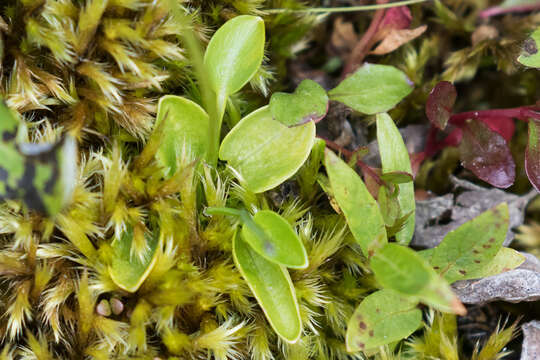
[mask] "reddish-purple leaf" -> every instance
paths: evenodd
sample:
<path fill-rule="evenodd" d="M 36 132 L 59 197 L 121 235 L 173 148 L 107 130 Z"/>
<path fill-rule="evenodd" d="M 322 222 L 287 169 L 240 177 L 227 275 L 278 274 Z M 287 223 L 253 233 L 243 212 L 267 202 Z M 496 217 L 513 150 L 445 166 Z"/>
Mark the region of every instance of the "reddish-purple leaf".
<path fill-rule="evenodd" d="M 526 149 L 525 158 L 525 167 L 527 175 L 530 181 L 537 191 L 540 191 L 540 141 L 539 137 L 540 133 L 540 122 L 532 119 L 529 119 L 529 136 L 528 145 Z"/>
<path fill-rule="evenodd" d="M 515 124 L 513 119 L 508 117 L 494 117 L 490 118 L 481 118 L 482 121 L 492 130 L 498 133 L 508 142 L 510 142 L 514 133 L 515 129 Z"/>
<path fill-rule="evenodd" d="M 444 130 L 452 113 L 452 110 L 456 100 L 457 94 L 456 90 L 453 84 L 446 81 L 442 81 L 435 86 L 430 93 L 426 103 L 425 111 L 428 118 L 433 125 L 442 130 Z"/>
<path fill-rule="evenodd" d="M 462 165 L 473 172 L 476 176 L 494 186 L 501 188 L 506 188 L 512 185 L 515 179 L 515 165 L 509 148 L 504 138 L 498 133 L 493 131 L 481 121 L 475 121 L 469 120 L 463 128 L 463 136 L 460 147 Z"/>
<path fill-rule="evenodd" d="M 379 25 L 378 24 L 377 32 L 374 37 L 373 40 L 377 42 L 382 40 L 393 30 L 397 30 L 406 29 L 410 27 L 412 20 L 412 16 L 410 11 L 408 7 L 404 6 L 389 8 L 385 13 Z"/>

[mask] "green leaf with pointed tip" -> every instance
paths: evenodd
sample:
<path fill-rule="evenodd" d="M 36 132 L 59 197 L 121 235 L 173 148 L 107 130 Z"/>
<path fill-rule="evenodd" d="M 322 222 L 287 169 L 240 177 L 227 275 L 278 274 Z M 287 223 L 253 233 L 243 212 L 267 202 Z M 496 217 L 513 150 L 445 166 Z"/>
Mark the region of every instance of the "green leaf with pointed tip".
<path fill-rule="evenodd" d="M 525 261 L 525 257 L 517 251 L 511 248 L 502 247 L 493 259 L 482 268 L 476 271 L 472 271 L 468 273 L 465 279 L 475 279 L 493 276 L 516 268 L 520 265 Z"/>
<path fill-rule="evenodd" d="M 252 220 L 255 226 L 251 224 L 244 223 L 241 233 L 242 238 L 259 254 L 270 261 L 287 267 L 300 269 L 308 266 L 308 257 L 304 245 L 290 224 L 278 214 L 269 210 L 261 210 L 254 215 Z"/>
<path fill-rule="evenodd" d="M 302 326 L 299 309 L 293 284 L 289 274 L 284 267 L 269 261 L 256 253 L 236 232 L 233 239 L 233 256 L 235 264 L 246 281 L 256 299 L 263 310 L 271 326 L 278 335 L 287 342 L 294 343 L 299 339 L 302 330 Z"/>
<path fill-rule="evenodd" d="M 290 94 L 279 92 L 273 94 L 269 104 L 272 115 L 274 119 L 288 126 L 295 126 L 304 124 L 310 121 L 318 122 L 326 115 L 328 108 L 328 97 L 326 92 L 319 84 L 312 80 L 308 79 L 302 81 L 296 89 L 294 93 Z"/>
<path fill-rule="evenodd" d="M 530 36 L 530 37 L 525 40 L 523 44 L 523 48 L 521 54 L 517 60 L 523 65 L 534 68 L 540 68 L 540 55 L 539 51 L 540 43 L 540 28 L 537 28 Z"/>
<path fill-rule="evenodd" d="M 371 260 L 371 267 L 377 280 L 383 288 L 392 289 L 406 295 L 415 296 L 421 301 L 441 311 L 450 312 L 461 314 L 465 313 L 465 309 L 451 290 L 447 282 L 439 276 L 423 257 L 410 248 L 397 244 L 389 243 L 375 253 Z"/>
<path fill-rule="evenodd" d="M 197 104 L 192 101 L 182 97 L 171 95 L 167 95 L 160 98 L 155 126 L 156 128 L 163 121 L 165 121 L 165 127 L 159 148 L 156 155 L 158 159 L 168 170 L 168 174 L 174 174 L 176 170 L 177 158 L 185 146 L 195 158 L 206 160 L 209 147 L 209 128 L 210 124 L 209 117 L 205 111 Z"/>
<path fill-rule="evenodd" d="M 224 109 L 226 98 L 239 90 L 252 78 L 259 68 L 262 62 L 264 53 L 265 33 L 264 21 L 258 16 L 241 15 L 229 20 L 215 32 L 209 43 L 204 56 L 204 64 L 212 87 L 218 98 L 218 102 Z"/>
<path fill-rule="evenodd" d="M 382 165 L 383 174 L 395 174 L 401 172 L 411 174 L 412 170 L 408 152 L 400 133 L 394 122 L 387 113 L 377 114 L 377 137 Z M 414 213 L 415 209 L 414 186 L 412 179 L 407 182 L 398 184 L 399 190 L 398 200 L 400 207 L 399 217 L 411 213 L 404 224 L 402 229 L 396 234 L 397 241 L 402 244 L 408 244 L 414 235 L 415 219 Z"/>
<path fill-rule="evenodd" d="M 272 119 L 271 113 L 267 105 L 251 113 L 242 119 L 227 135 L 222 142 L 219 153 L 220 159 L 228 162 L 245 187 L 256 193 L 264 192 L 275 187 L 295 174 L 308 157 L 315 139 L 315 124 L 311 122 L 296 127 L 290 128 Z"/>
<path fill-rule="evenodd" d="M 422 311 L 415 306 L 419 303 L 413 298 L 404 296 L 395 291 L 388 289 L 384 289 L 371 294 L 366 297 L 356 309 L 348 324 L 346 336 L 346 343 L 347 351 L 351 352 L 362 351 L 367 351 L 407 337 L 420 327 L 422 322 Z"/>
<path fill-rule="evenodd" d="M 325 165 L 331 187 L 332 194 L 346 218 L 349 227 L 354 237 L 359 244 L 366 257 L 387 243 L 385 224 L 378 205 L 369 192 L 358 174 L 330 150 L 326 149 L 325 156 Z"/>
<path fill-rule="evenodd" d="M 474 273 L 479 271 L 484 268 L 496 255 L 499 251 L 506 236 L 509 224 L 509 215 L 507 203 L 502 203 L 496 207 L 485 212 L 473 219 L 465 223 L 456 229 L 448 233 L 440 244 L 434 250 L 430 261 L 435 270 L 441 274 L 449 283 L 469 278 L 471 272 Z"/>
<path fill-rule="evenodd" d="M 147 242 L 147 248 L 142 259 L 138 256 L 132 253 L 133 229 L 129 226 L 119 239 L 114 240 L 112 247 L 114 252 L 112 262 L 109 268 L 109 274 L 116 285 L 126 291 L 130 292 L 134 292 L 138 290 L 150 273 L 155 265 L 157 258 L 157 251 L 159 243 L 159 238 L 154 234 L 145 234 L 145 238 Z"/>
<path fill-rule="evenodd" d="M 383 65 L 365 64 L 354 73 L 345 79 L 335 88 L 329 91 L 328 94 L 331 100 L 339 101 L 357 111 L 366 114 L 376 114 L 382 112 L 388 111 L 396 105 L 404 98 L 412 92 L 412 87 L 410 81 L 403 72 L 391 66 Z"/>

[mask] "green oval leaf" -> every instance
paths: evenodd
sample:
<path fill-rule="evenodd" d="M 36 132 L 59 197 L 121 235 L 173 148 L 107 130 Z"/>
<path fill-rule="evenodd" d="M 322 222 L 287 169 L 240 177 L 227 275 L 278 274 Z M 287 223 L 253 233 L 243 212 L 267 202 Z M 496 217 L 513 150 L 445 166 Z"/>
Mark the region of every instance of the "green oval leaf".
<path fill-rule="evenodd" d="M 366 297 L 356 309 L 348 324 L 346 339 L 346 344 L 348 352 L 365 351 L 406 338 L 422 325 L 422 310 L 415 308 L 418 303 L 414 298 L 406 297 L 390 289 L 383 289 L 372 294 Z"/>
<path fill-rule="evenodd" d="M 458 314 L 465 314 L 465 309 L 451 290 L 447 282 L 438 275 L 423 257 L 410 248 L 397 244 L 389 243 L 375 253 L 371 260 L 371 267 L 377 280 L 382 287 L 395 290 L 403 294 L 417 297 L 419 300 L 441 311 L 450 312 L 454 312 Z"/>
<path fill-rule="evenodd" d="M 496 207 L 485 212 L 473 219 L 465 223 L 456 229 L 448 233 L 440 244 L 433 251 L 430 262 L 434 269 L 442 275 L 449 283 L 470 278 L 471 273 L 479 272 L 482 269 L 494 258 L 499 251 L 505 239 L 509 224 L 509 213 L 507 203 L 502 203 Z"/>
<path fill-rule="evenodd" d="M 241 15 L 228 21 L 216 31 L 209 43 L 204 56 L 204 64 L 209 78 L 210 84 L 218 97 L 219 101 L 224 104 L 226 97 L 233 94 L 242 88 L 253 76 L 261 65 L 264 53 L 265 33 L 264 21 L 258 16 Z"/>
<path fill-rule="evenodd" d="M 392 66 L 383 65 L 365 64 L 354 73 L 341 82 L 337 87 L 329 91 L 328 94 L 331 100 L 339 101 L 355 110 L 365 114 L 374 114 L 387 111 L 391 109 L 396 105 L 405 97 L 411 93 L 413 89 L 409 80 L 404 73 Z"/>
<path fill-rule="evenodd" d="M 209 147 L 209 129 L 210 123 L 208 114 L 197 104 L 192 101 L 182 97 L 171 95 L 167 95 L 160 98 L 158 105 L 158 110 L 156 120 L 155 127 L 159 126 L 162 121 L 165 121 L 165 128 L 162 136 L 160 145 L 156 155 L 159 161 L 168 169 L 168 173 L 173 175 L 176 170 L 176 166 L 178 154 L 182 152 L 182 147 L 186 147 L 195 158 L 200 158 L 206 160 Z"/>
<path fill-rule="evenodd" d="M 502 247 L 498 252 L 494 258 L 490 261 L 483 267 L 475 271 L 470 271 L 464 279 L 475 279 L 488 277 L 492 276 L 514 269 L 520 265 L 525 261 L 525 257 L 520 253 L 512 248 Z"/>
<path fill-rule="evenodd" d="M 256 252 L 270 261 L 285 266 L 292 268 L 304 268 L 308 266 L 308 257 L 304 245 L 290 224 L 278 214 L 269 210 L 261 210 L 254 215 L 252 221 L 255 223 L 256 227 L 246 224 L 242 227 L 241 236 Z"/>
<path fill-rule="evenodd" d="M 328 108 L 328 97 L 325 90 L 319 84 L 314 81 L 309 79 L 304 79 L 296 89 L 294 93 L 290 94 L 279 92 L 273 94 L 269 104 L 272 115 L 274 119 L 288 126 L 295 126 L 304 124 L 310 121 L 318 122 L 326 115 Z"/>
<path fill-rule="evenodd" d="M 294 288 L 289 274 L 285 268 L 277 264 L 271 262 L 259 255 L 244 241 L 235 233 L 233 240 L 233 256 L 235 264 L 246 281 L 256 299 L 263 310 L 270 324 L 274 330 L 281 338 L 290 343 L 294 343 L 299 339 L 302 329 L 302 325 Z"/>
<path fill-rule="evenodd" d="M 132 253 L 133 229 L 129 227 L 119 239 L 114 240 L 112 245 L 113 255 L 112 263 L 109 267 L 109 274 L 114 283 L 119 287 L 129 292 L 133 292 L 137 291 L 154 267 L 157 259 L 157 250 L 159 242 L 158 236 L 149 234 L 145 234 L 145 238 L 147 242 L 147 249 L 142 258 Z"/>
<path fill-rule="evenodd" d="M 220 146 L 219 156 L 221 160 L 228 161 L 231 167 L 235 169 L 239 178 L 248 189 L 256 193 L 260 193 L 273 188 L 295 174 L 308 157 L 315 139 L 315 126 L 313 122 L 290 128 L 272 119 L 269 107 L 265 106 L 244 117 L 227 135 Z"/>
<path fill-rule="evenodd" d="M 382 165 L 383 176 L 393 176 L 402 172 L 411 174 L 412 170 L 408 152 L 400 133 L 394 122 L 387 113 L 377 114 L 377 137 Z M 414 213 L 415 209 L 414 186 L 412 179 L 402 182 L 398 185 L 399 189 L 398 200 L 400 207 L 400 211 L 398 217 L 402 217 L 408 214 L 410 214 L 403 225 L 402 229 L 396 233 L 396 238 L 399 243 L 404 244 L 408 244 L 414 235 L 415 219 Z"/>
<path fill-rule="evenodd" d="M 525 167 L 526 173 L 531 183 L 536 190 L 540 192 L 540 121 L 533 119 L 529 119 L 528 136 L 528 142 L 527 147 L 525 153 Z"/>
<path fill-rule="evenodd" d="M 358 174 L 330 150 L 326 149 L 325 154 L 325 165 L 332 191 L 334 197 L 345 217 L 352 234 L 362 249 L 365 256 L 368 256 L 387 242 L 385 224 L 378 205 L 369 192 Z"/>
<path fill-rule="evenodd" d="M 517 60 L 523 65 L 529 67 L 536 68 L 540 68 L 540 55 L 539 51 L 540 43 L 540 28 L 537 28 L 523 44 L 523 49 L 520 55 Z"/>

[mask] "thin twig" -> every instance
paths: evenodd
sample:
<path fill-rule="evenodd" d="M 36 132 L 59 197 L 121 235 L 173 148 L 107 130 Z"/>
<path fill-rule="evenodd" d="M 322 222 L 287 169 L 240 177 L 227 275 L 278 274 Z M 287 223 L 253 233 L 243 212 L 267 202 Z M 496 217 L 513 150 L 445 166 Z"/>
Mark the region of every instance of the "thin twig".
<path fill-rule="evenodd" d="M 268 14 L 291 13 L 321 13 L 325 14 L 330 13 L 355 12 L 368 11 L 383 9 L 402 6 L 415 4 L 424 2 L 433 1 L 431 0 L 406 0 L 402 1 L 399 1 L 386 4 L 368 5 L 345 7 L 321 8 L 295 9 L 271 9 L 264 11 Z"/>
<path fill-rule="evenodd" d="M 540 3 L 536 3 L 538 4 L 520 5 L 508 7 L 503 7 L 497 6 L 486 9 L 479 13 L 479 18 L 485 18 L 512 13 L 518 13 L 531 12 L 540 9 Z"/>

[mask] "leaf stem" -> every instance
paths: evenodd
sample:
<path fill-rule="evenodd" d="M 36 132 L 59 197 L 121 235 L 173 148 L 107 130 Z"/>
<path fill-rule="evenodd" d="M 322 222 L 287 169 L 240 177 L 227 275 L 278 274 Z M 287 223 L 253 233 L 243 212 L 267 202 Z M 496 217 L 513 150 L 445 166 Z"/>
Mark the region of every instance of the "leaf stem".
<path fill-rule="evenodd" d="M 344 12 L 352 12 L 369 11 L 409 5 L 426 2 L 432 0 L 404 0 L 385 4 L 368 5 L 345 7 L 319 8 L 297 9 L 272 9 L 266 10 L 267 14 L 294 13 L 320 13 L 324 14 Z"/>
<path fill-rule="evenodd" d="M 488 8 L 484 10 L 479 13 L 479 17 L 484 19 L 495 16 L 502 15 L 510 13 L 521 13 L 534 11 L 540 9 L 540 4 L 535 4 L 519 5 L 507 7 L 496 6 Z"/>
<path fill-rule="evenodd" d="M 463 126 L 466 120 L 473 119 L 503 118 L 516 119 L 524 121 L 528 121 L 529 117 L 540 120 L 540 108 L 532 104 L 532 106 L 523 106 L 514 108 L 482 110 L 478 111 L 471 111 L 454 114 L 450 117 L 449 122 L 450 123 L 457 126 Z"/>

